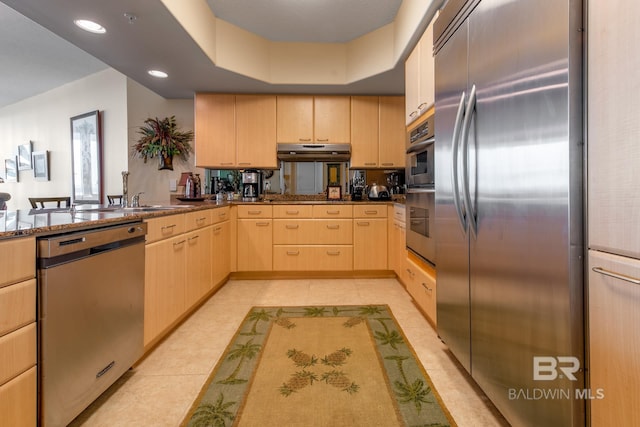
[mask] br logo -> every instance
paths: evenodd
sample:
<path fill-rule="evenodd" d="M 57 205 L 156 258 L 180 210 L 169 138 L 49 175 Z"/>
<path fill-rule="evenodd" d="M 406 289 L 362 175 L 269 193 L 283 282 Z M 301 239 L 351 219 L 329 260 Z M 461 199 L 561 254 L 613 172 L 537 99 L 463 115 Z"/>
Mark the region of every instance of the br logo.
<path fill-rule="evenodd" d="M 574 375 L 580 368 L 580 362 L 578 358 L 570 356 L 561 356 L 557 357 L 543 356 L 533 356 L 533 380 L 550 381 L 562 376 L 563 375 L 571 381 L 576 381 L 577 379 Z"/>

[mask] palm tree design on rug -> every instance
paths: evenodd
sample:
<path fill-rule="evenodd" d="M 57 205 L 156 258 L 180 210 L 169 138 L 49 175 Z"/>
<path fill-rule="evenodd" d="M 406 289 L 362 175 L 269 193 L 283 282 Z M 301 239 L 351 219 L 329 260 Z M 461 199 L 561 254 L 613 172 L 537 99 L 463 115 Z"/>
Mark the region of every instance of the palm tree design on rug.
<path fill-rule="evenodd" d="M 244 344 L 237 344 L 235 348 L 229 352 L 227 360 L 232 361 L 230 360 L 240 359 L 234 371 L 225 379 L 217 382 L 221 384 L 238 384 L 245 383 L 249 380 L 243 379 L 238 379 L 237 377 L 245 360 L 251 360 L 258 354 L 261 349 L 261 345 L 252 343 L 253 338 Z"/>
<path fill-rule="evenodd" d="M 263 309 L 259 311 L 257 310 L 250 313 L 247 318 L 248 321 L 254 322 L 250 332 L 241 333 L 241 335 L 259 335 L 262 333 L 257 332 L 257 326 L 260 321 L 269 322 L 273 316 L 268 312 Z"/>
<path fill-rule="evenodd" d="M 226 427 L 226 420 L 233 421 L 235 417 L 232 412 L 227 409 L 236 404 L 236 402 L 224 402 L 224 395 L 221 393 L 215 403 L 206 402 L 199 406 L 194 413 L 190 423 L 191 427 Z"/>
<path fill-rule="evenodd" d="M 403 361 L 410 358 L 406 356 L 397 356 L 388 356 L 384 358 L 387 360 L 394 360 L 402 377 L 403 382 L 398 380 L 394 381 L 395 393 L 398 398 L 398 403 L 413 403 L 417 411 L 420 412 L 422 408 L 422 403 L 433 403 L 426 400 L 427 395 L 431 394 L 431 389 L 428 385 L 425 390 L 425 382 L 418 377 L 411 385 L 406 376 L 403 366 Z"/>
<path fill-rule="evenodd" d="M 402 337 L 397 330 L 392 330 L 390 331 L 385 322 L 387 320 L 392 320 L 387 318 L 375 318 L 372 320 L 377 320 L 383 327 L 385 331 L 383 332 L 379 331 L 375 331 L 374 335 L 376 339 L 380 341 L 382 345 L 390 345 L 394 350 L 398 350 L 397 345 L 403 344 L 404 342 Z"/>

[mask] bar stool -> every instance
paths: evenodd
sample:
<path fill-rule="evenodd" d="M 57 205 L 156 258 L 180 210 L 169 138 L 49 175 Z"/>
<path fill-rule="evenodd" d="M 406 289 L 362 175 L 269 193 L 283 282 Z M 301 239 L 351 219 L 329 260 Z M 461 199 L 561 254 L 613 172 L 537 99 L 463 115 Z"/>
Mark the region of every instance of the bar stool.
<path fill-rule="evenodd" d="M 33 209 L 38 208 L 38 203 L 40 204 L 40 208 L 45 208 L 45 203 L 51 203 L 55 202 L 58 208 L 60 208 L 63 201 L 65 203 L 65 207 L 70 207 L 71 203 L 71 197 L 38 197 L 36 198 L 29 198 L 29 202 L 30 202 Z"/>
<path fill-rule="evenodd" d="M 122 203 L 123 195 L 107 195 L 108 203 L 110 205 L 121 205 Z"/>
<path fill-rule="evenodd" d="M 1 192 L 0 193 L 0 210 L 6 210 L 7 208 L 6 201 L 10 200 L 11 199 L 11 195 L 9 193 Z"/>

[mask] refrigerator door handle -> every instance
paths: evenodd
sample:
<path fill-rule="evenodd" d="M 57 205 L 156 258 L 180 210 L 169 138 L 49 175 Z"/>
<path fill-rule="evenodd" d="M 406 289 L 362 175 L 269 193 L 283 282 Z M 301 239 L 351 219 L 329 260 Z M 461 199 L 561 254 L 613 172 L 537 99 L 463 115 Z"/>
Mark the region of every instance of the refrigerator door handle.
<path fill-rule="evenodd" d="M 452 193 L 454 205 L 463 234 L 466 234 L 467 228 L 467 222 L 460 203 L 460 186 L 458 178 L 459 177 L 458 170 L 458 158 L 460 135 L 460 130 L 464 114 L 464 103 L 466 94 L 463 90 L 460 100 L 454 124 L 454 130 L 452 138 L 452 188 L 453 186 Z"/>
<path fill-rule="evenodd" d="M 594 272 L 625 281 L 638 285 L 640 285 L 640 279 L 630 276 L 608 270 L 601 267 L 593 267 L 592 269 Z"/>
<path fill-rule="evenodd" d="M 467 214 L 467 220 L 469 224 L 469 227 L 474 237 L 477 235 L 477 218 L 472 204 L 469 187 L 469 167 L 468 163 L 469 153 L 469 135 L 471 124 L 471 120 L 475 112 L 476 101 L 477 97 L 476 92 L 476 87 L 474 84 L 471 90 L 466 108 L 464 120 L 462 127 L 462 133 L 461 137 L 462 143 L 462 160 L 463 174 L 462 187 L 464 207 Z"/>

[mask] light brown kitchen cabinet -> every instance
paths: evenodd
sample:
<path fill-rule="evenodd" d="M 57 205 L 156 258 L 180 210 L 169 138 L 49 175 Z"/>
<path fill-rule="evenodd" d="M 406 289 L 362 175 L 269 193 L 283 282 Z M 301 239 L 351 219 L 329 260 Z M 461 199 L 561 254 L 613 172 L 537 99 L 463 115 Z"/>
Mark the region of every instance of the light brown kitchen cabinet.
<path fill-rule="evenodd" d="M 195 97 L 195 151 L 196 165 L 200 167 L 219 168 L 277 168 L 276 147 L 276 97 L 272 95 L 245 95 L 198 93 Z"/>
<path fill-rule="evenodd" d="M 195 304 L 212 289 L 212 255 L 213 227 L 210 225 L 203 227 L 185 234 L 186 246 L 186 269 L 185 292 L 185 307 L 190 307 Z"/>
<path fill-rule="evenodd" d="M 350 163 L 352 168 L 377 168 L 400 169 L 405 167 L 405 141 L 404 106 L 404 96 L 353 96 L 351 100 L 351 139 L 352 151 Z"/>
<path fill-rule="evenodd" d="M 244 271 L 272 271 L 273 233 L 272 206 L 256 205 L 239 205 L 237 211 L 237 270 L 241 272 Z"/>
<path fill-rule="evenodd" d="M 170 327 L 184 312 L 186 308 L 185 295 L 185 283 L 187 243 L 185 236 L 182 234 L 174 237 L 147 244 L 145 250 L 145 285 L 144 328 L 144 346 L 152 342 Z"/>
<path fill-rule="evenodd" d="M 230 273 L 231 259 L 231 224 L 230 220 L 225 220 L 225 221 L 217 223 L 212 226 L 212 245 L 213 249 L 212 254 L 212 284 L 213 288 L 219 288 Z"/>
<path fill-rule="evenodd" d="M 273 271 L 347 271 L 352 269 L 353 262 L 351 209 L 338 209 L 325 205 L 286 205 L 282 206 L 274 206 L 273 235 Z"/>
<path fill-rule="evenodd" d="M 350 96 L 322 96 L 300 95 L 277 95 L 277 143 L 350 143 Z"/>
<path fill-rule="evenodd" d="M 436 14 L 409 56 L 405 62 L 405 124 L 408 125 L 429 109 L 435 102 L 435 84 L 434 77 L 435 73 L 433 51 L 433 26 L 438 14 Z"/>
<path fill-rule="evenodd" d="M 195 98 L 195 162 L 197 166 L 217 168 L 226 167 L 232 167 L 236 165 L 235 94 L 227 94 L 196 93 Z"/>
<path fill-rule="evenodd" d="M 36 249 L 34 237 L 10 239 L 0 242 L 0 418 L 5 425 L 35 427 L 37 412 L 37 369 L 36 365 L 37 359 L 36 297 L 35 260 Z"/>
<path fill-rule="evenodd" d="M 406 281 L 405 285 L 407 290 L 414 300 L 416 304 L 430 322 L 435 326 L 437 325 L 436 302 L 436 283 L 435 270 L 421 261 L 410 257 L 407 261 L 406 277 Z"/>
<path fill-rule="evenodd" d="M 387 251 L 388 251 L 387 220 L 387 209 L 386 205 L 355 205 L 353 209 L 353 239 L 354 259 L 353 270 L 387 270 L 388 266 Z"/>
<path fill-rule="evenodd" d="M 405 207 L 397 204 L 388 207 L 389 225 L 389 250 L 388 254 L 389 264 L 389 269 L 394 271 L 402 283 L 407 282 L 405 277 L 407 266 L 406 231 Z"/>

